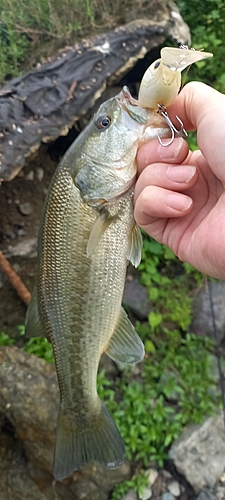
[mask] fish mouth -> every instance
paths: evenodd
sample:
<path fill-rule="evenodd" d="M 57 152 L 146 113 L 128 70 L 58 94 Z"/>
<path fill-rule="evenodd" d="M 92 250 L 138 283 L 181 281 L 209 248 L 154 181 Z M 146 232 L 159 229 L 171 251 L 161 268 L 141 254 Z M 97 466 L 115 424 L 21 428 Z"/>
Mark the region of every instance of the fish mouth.
<path fill-rule="evenodd" d="M 124 86 L 120 93 L 116 96 L 116 99 L 120 106 L 122 110 L 123 110 L 137 123 L 141 125 L 145 125 L 148 123 L 149 119 L 149 114 L 147 110 L 140 106 L 139 102 L 137 99 L 133 98 L 128 88 L 129 87 Z"/>

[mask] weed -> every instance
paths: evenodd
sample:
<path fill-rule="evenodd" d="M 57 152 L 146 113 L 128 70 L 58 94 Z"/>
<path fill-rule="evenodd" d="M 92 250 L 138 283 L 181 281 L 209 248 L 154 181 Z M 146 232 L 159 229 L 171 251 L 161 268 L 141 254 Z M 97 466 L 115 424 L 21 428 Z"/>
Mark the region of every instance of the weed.
<path fill-rule="evenodd" d="M 16 342 L 15 341 L 15 340 L 11 338 L 6 334 L 3 332 L 1 332 L 0 335 L 0 346 L 5 346 L 10 345 Z"/>
<path fill-rule="evenodd" d="M 175 0 L 180 10 L 181 14 L 190 27 L 192 38 L 192 45 L 197 49 L 204 49 L 214 54 L 213 58 L 206 61 L 202 61 L 194 65 L 189 74 L 188 78 L 199 80 L 212 85 L 222 92 L 225 92 L 225 76 L 224 67 L 221 63 L 221 60 L 224 60 L 225 50 L 225 34 L 224 27 L 225 5 L 223 0 L 207 0 L 207 2 L 200 2 L 197 0 L 190 0 L 188 3 L 184 0 Z"/>
<path fill-rule="evenodd" d="M 24 335 L 25 331 L 25 329 L 24 325 L 18 325 L 16 328 L 16 334 L 15 338 L 11 338 L 8 334 L 6 334 L 3 332 L 0 333 L 0 346 L 4 346 L 11 345 L 15 343 L 16 343 L 17 338 L 18 338 Z"/>
<path fill-rule="evenodd" d="M 50 362 L 54 362 L 54 360 L 52 346 L 48 341 L 46 338 L 40 337 L 36 337 L 29 339 L 25 346 L 24 350 L 30 354 L 34 354 L 39 357 L 45 359 L 45 361 Z"/>

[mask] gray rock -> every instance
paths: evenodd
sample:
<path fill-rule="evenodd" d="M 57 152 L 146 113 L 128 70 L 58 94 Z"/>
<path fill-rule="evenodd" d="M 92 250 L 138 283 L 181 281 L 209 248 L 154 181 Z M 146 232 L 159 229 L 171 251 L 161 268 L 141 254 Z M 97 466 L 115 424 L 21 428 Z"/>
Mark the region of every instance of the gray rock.
<path fill-rule="evenodd" d="M 170 493 L 176 497 L 178 497 L 180 494 L 180 486 L 178 482 L 176 481 L 171 481 L 173 482 L 169 483 L 167 487 Z"/>
<path fill-rule="evenodd" d="M 146 471 L 146 475 L 148 472 L 148 483 L 150 486 L 154 484 L 157 479 L 158 475 L 158 471 L 155 469 L 151 468 Z"/>
<path fill-rule="evenodd" d="M 225 486 L 217 486 L 216 489 L 217 499 L 220 500 L 224 500 L 225 498 Z"/>
<path fill-rule="evenodd" d="M 139 279 L 133 278 L 131 279 L 127 279 L 125 283 L 124 293 L 123 298 L 123 304 L 127 307 L 140 319 L 146 319 L 152 309 L 152 305 L 150 300 L 148 296 L 148 292 L 146 288 L 140 284 Z"/>
<path fill-rule="evenodd" d="M 149 500 L 152 496 L 152 489 L 150 487 L 146 487 L 141 495 L 139 493 L 140 500 Z"/>
<path fill-rule="evenodd" d="M 26 203 L 20 203 L 19 206 L 19 210 L 22 215 L 31 215 L 33 211 L 33 209 L 30 203 L 28 202 L 24 202 Z"/>
<path fill-rule="evenodd" d="M 36 170 L 36 176 L 38 181 L 41 182 L 43 179 L 44 174 L 44 170 L 40 167 L 39 166 Z"/>
<path fill-rule="evenodd" d="M 58 386 L 54 366 L 35 356 L 31 356 L 14 347 L 0 348 L 0 413 L 9 420 L 15 431 L 16 438 L 22 442 L 27 457 L 37 466 L 52 474 L 53 452 L 55 438 L 54 436 L 56 425 L 56 421 L 59 398 Z"/>
<path fill-rule="evenodd" d="M 27 180 L 33 181 L 34 179 L 34 171 L 32 170 L 31 169 L 25 177 L 26 181 Z"/>
<path fill-rule="evenodd" d="M 33 238 L 29 238 L 22 240 L 24 241 L 17 242 L 15 246 L 9 244 L 7 249 L 4 253 L 7 258 L 14 257 L 32 257 L 36 256 L 37 252 L 37 237 L 31 237 Z"/>
<path fill-rule="evenodd" d="M 208 336 L 214 338 L 213 326 L 209 298 L 208 286 L 205 285 L 198 294 L 195 298 L 193 306 L 193 320 L 190 329 L 193 332 L 197 335 Z M 215 318 L 216 325 L 218 336 L 219 341 L 223 340 L 225 333 L 225 281 L 217 281 L 215 282 L 211 282 L 210 285 L 212 293 L 212 299 Z"/>
<path fill-rule="evenodd" d="M 222 416 L 208 418 L 202 425 L 189 426 L 178 440 L 175 441 L 171 447 L 169 454 L 171 459 L 173 460 L 178 471 L 185 476 L 186 480 L 191 484 L 196 493 L 199 493 L 202 489 L 214 486 L 219 477 L 221 477 L 225 466 L 225 437 L 223 420 Z"/>
<path fill-rule="evenodd" d="M 122 500 L 138 500 L 138 498 L 136 494 L 133 490 L 130 490 Z"/>
<path fill-rule="evenodd" d="M 215 493 L 211 492 L 209 491 L 211 490 L 205 490 L 203 491 L 198 495 L 197 500 L 219 500 L 219 498 Z"/>
<path fill-rule="evenodd" d="M 175 498 L 171 493 L 167 492 L 165 493 L 163 493 L 161 499 L 162 500 L 175 500 Z"/>

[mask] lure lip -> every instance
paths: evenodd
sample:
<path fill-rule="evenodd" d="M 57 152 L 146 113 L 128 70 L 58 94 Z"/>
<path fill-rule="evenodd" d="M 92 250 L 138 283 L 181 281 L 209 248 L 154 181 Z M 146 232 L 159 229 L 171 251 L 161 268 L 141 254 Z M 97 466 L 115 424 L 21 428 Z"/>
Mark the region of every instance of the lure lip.
<path fill-rule="evenodd" d="M 170 68 L 171 71 L 177 72 L 181 72 L 189 66 L 194 63 L 198 62 L 207 58 L 213 57 L 213 53 L 196 50 L 193 48 L 189 49 L 183 46 L 179 48 L 169 47 L 163 47 L 160 52 L 161 56 L 162 64 Z"/>

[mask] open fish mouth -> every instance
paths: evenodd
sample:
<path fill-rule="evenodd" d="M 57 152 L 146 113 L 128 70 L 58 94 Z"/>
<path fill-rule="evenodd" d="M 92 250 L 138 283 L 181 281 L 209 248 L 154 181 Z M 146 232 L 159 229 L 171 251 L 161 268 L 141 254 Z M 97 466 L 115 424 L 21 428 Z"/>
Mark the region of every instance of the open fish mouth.
<path fill-rule="evenodd" d="M 136 122 L 140 124 L 146 125 L 148 122 L 149 118 L 149 114 L 147 110 L 141 107 L 137 99 L 133 98 L 129 91 L 128 87 L 124 86 L 120 93 L 116 96 L 116 98 L 122 109 Z"/>

